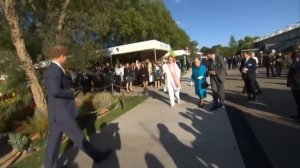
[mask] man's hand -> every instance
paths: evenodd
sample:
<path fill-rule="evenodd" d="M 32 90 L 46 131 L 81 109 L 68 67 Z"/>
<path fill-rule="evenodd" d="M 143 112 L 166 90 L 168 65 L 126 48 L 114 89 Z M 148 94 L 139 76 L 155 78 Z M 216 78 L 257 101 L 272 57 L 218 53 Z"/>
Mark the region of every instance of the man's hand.
<path fill-rule="evenodd" d="M 243 68 L 242 71 L 243 73 L 247 73 L 248 69 L 247 68 Z"/>
<path fill-rule="evenodd" d="M 212 75 L 216 75 L 216 72 L 214 71 L 209 71 L 209 74 Z"/>

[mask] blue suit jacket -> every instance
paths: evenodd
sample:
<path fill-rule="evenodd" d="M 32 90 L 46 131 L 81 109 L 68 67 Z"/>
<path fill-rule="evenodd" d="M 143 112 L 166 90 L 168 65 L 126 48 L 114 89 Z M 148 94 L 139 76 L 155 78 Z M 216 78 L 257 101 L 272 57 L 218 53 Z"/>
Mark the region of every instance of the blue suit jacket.
<path fill-rule="evenodd" d="M 51 63 L 44 75 L 46 89 L 47 91 L 47 102 L 49 121 L 52 122 L 62 122 L 72 120 L 74 120 L 76 116 L 77 112 L 77 110 L 76 105 L 74 100 L 75 96 L 74 97 L 74 92 L 71 88 L 71 84 L 60 67 L 54 63 Z"/>
<path fill-rule="evenodd" d="M 241 64 L 240 70 L 241 72 L 243 68 L 247 68 L 248 70 L 246 74 L 244 74 L 244 77 L 251 79 L 255 79 L 256 77 L 256 65 L 257 67 L 255 59 L 251 58 L 249 58 L 247 62 L 246 62 L 245 58 Z"/>

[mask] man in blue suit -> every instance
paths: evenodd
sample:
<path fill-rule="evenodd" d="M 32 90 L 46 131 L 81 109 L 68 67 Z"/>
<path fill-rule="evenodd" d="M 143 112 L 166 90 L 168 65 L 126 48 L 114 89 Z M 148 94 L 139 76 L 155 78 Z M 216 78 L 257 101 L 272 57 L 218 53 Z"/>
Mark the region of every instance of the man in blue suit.
<path fill-rule="evenodd" d="M 85 139 L 83 132 L 78 125 L 76 121 L 77 110 L 74 99 L 75 97 L 74 93 L 74 89 L 71 88 L 71 84 L 69 80 L 66 76 L 62 65 L 66 62 L 68 53 L 67 49 L 63 46 L 57 45 L 50 50 L 50 54 L 52 61 L 50 65 L 46 71 L 44 76 L 46 89 L 47 89 L 47 101 L 49 124 L 50 130 L 47 145 L 46 155 L 45 162 L 45 168 L 51 168 L 56 167 L 59 155 L 60 149 L 60 145 L 63 133 L 64 133 L 73 141 L 76 146 L 82 150 L 88 155 L 97 163 L 101 162 L 104 159 L 109 155 L 109 151 L 101 153 L 92 146 L 90 142 Z"/>
<path fill-rule="evenodd" d="M 255 83 L 256 81 L 256 67 L 257 65 L 255 59 L 252 58 L 250 52 L 246 51 L 245 53 L 244 51 L 244 58 L 245 58 L 242 64 L 241 65 L 240 70 L 243 74 L 243 77 L 245 85 L 246 91 L 247 91 L 248 101 L 255 101 L 256 99 L 256 91 L 255 93 L 256 87 Z"/>

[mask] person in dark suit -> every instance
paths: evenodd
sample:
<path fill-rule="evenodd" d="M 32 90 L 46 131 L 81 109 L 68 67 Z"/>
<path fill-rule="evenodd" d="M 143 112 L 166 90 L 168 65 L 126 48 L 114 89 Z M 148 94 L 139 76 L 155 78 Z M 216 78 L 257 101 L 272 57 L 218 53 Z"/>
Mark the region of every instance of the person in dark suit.
<path fill-rule="evenodd" d="M 300 44 L 299 44 L 295 51 L 292 54 L 291 58 L 293 61 L 289 68 L 288 74 L 287 77 L 287 87 L 290 87 L 294 99 L 296 103 L 297 109 L 297 114 L 294 116 L 290 116 L 293 118 L 299 121 L 300 121 Z"/>
<path fill-rule="evenodd" d="M 71 83 L 67 78 L 64 70 L 62 66 L 66 61 L 68 52 L 66 48 L 60 45 L 56 45 L 50 50 L 50 54 L 52 61 L 50 65 L 47 69 L 44 75 L 46 89 L 47 91 L 47 102 L 48 112 L 49 126 L 50 130 L 47 145 L 45 163 L 45 168 L 51 168 L 56 167 L 59 155 L 60 149 L 60 145 L 63 133 L 65 133 L 76 145 L 76 146 L 82 150 L 93 159 L 97 164 L 107 157 L 110 152 L 111 151 L 107 151 L 102 153 L 97 150 L 92 146 L 90 142 L 85 139 L 83 132 L 78 125 L 76 121 L 77 110 L 74 99 L 75 95 L 74 91 L 71 87 Z"/>
<path fill-rule="evenodd" d="M 244 67 L 246 59 L 243 57 L 241 60 L 241 65 L 240 63 L 239 71 L 240 71 L 242 75 L 242 79 L 244 82 L 244 86 L 242 92 L 242 94 L 245 94 L 246 92 L 245 75 L 242 71 Z"/>
<path fill-rule="evenodd" d="M 276 56 L 275 59 L 275 64 L 276 76 L 281 76 L 282 69 L 284 60 L 284 57 L 280 51 Z"/>
<path fill-rule="evenodd" d="M 269 79 L 270 75 L 269 72 L 271 68 L 272 77 L 276 77 L 275 76 L 274 70 L 275 58 L 273 53 L 268 54 L 270 55 L 265 55 L 264 58 L 264 64 L 266 68 L 266 75 Z"/>
<path fill-rule="evenodd" d="M 210 77 L 211 88 L 212 88 L 213 105 L 210 109 L 211 111 L 215 110 L 220 107 L 224 107 L 225 92 L 224 91 L 224 84 L 226 76 L 224 59 L 220 56 L 216 55 L 210 50 L 208 50 L 207 53 L 208 59 L 207 66 Z"/>
<path fill-rule="evenodd" d="M 255 92 L 256 88 L 255 84 L 256 80 L 256 60 L 251 57 L 251 53 L 249 52 L 245 52 L 244 54 L 244 58 L 245 58 L 244 62 L 241 66 L 240 69 L 242 72 L 243 73 L 243 77 L 245 85 L 248 98 L 248 101 L 255 101 L 256 99 L 256 94 Z"/>

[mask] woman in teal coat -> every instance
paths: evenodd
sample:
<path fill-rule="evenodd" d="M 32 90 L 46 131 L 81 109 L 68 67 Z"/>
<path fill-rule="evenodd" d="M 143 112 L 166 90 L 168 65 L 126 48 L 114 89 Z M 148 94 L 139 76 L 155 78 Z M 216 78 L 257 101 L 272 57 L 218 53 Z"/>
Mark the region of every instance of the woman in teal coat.
<path fill-rule="evenodd" d="M 195 94 L 199 96 L 200 100 L 199 105 L 202 109 L 204 105 L 204 99 L 206 96 L 206 92 L 207 92 L 206 88 L 207 86 L 206 77 L 208 76 L 208 72 L 206 67 L 205 64 L 201 64 L 201 60 L 197 58 L 196 58 L 192 67 L 192 77 L 191 77 L 194 82 L 195 90 Z"/>

